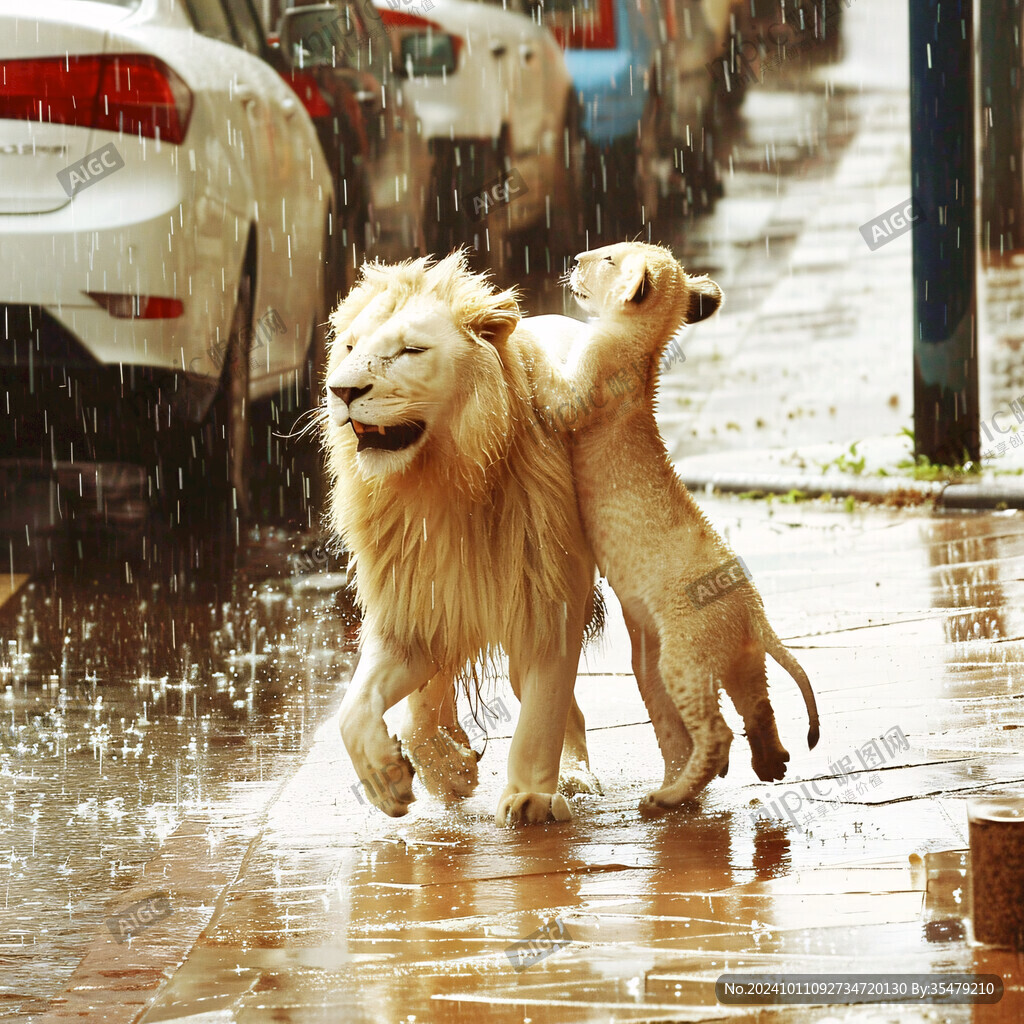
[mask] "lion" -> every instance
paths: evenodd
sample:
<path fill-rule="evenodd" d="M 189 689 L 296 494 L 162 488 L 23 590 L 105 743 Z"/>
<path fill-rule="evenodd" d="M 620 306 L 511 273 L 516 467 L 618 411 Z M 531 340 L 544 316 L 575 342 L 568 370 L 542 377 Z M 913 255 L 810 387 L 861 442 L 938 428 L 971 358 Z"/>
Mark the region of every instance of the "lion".
<path fill-rule="evenodd" d="M 461 251 L 435 262 L 425 257 L 395 265 L 365 264 L 359 282 L 333 313 L 322 428 L 330 484 L 329 519 L 349 550 L 358 604 L 363 612 L 359 662 L 341 707 L 341 738 L 372 802 L 391 816 L 402 816 L 413 799 L 413 765 L 401 749 L 422 751 L 427 737 L 442 735 L 455 772 L 420 772 L 428 783 L 464 796 L 476 783 L 476 756 L 455 720 L 455 684 L 476 682 L 476 666 L 493 669 L 500 650 L 507 653 L 510 681 L 522 708 L 509 751 L 507 783 L 494 814 L 498 826 L 570 820 L 571 810 L 559 790 L 559 775 L 589 772 L 582 713 L 572 698 L 582 641 L 593 607 L 594 564 L 578 514 L 568 444 L 532 430 L 538 378 L 549 372 L 549 362 L 539 344 L 513 333 L 521 316 L 514 290 L 498 291 L 484 275 L 471 273 Z M 400 738 L 390 737 L 382 715 L 403 698 L 409 698 Z"/>
<path fill-rule="evenodd" d="M 579 254 L 569 280 L 574 297 L 597 320 L 589 326 L 561 317 L 526 318 L 521 327 L 565 357 L 561 381 L 549 386 L 550 404 L 542 420 L 550 437 L 564 433 L 572 438 L 572 463 L 584 527 L 598 566 L 619 599 L 632 642 L 634 670 L 665 760 L 663 787 L 643 797 L 640 813 L 654 816 L 695 797 L 716 774 L 726 774 L 732 734 L 719 709 L 718 687 L 723 687 L 743 719 L 756 773 L 764 781 L 783 778 L 790 755 L 781 744 L 767 692 L 766 652 L 793 676 L 804 698 L 809 719 L 808 746 L 814 748 L 820 734 L 816 704 L 808 677 L 768 624 L 760 597 L 728 546 L 709 523 L 673 469 L 654 416 L 659 361 L 668 343 L 682 326 L 703 320 L 718 309 L 723 295 L 713 280 L 687 275 L 668 249 L 642 243 L 622 243 Z M 622 375 L 625 368 L 636 381 L 632 389 Z"/>

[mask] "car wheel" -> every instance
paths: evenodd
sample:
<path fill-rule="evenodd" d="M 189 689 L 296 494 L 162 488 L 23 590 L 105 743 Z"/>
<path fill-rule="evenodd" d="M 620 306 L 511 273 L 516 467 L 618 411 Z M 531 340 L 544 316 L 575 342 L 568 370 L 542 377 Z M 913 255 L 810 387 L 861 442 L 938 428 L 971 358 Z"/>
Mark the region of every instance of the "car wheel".
<path fill-rule="evenodd" d="M 155 514 L 147 557 L 177 578 L 176 587 L 190 586 L 204 580 L 227 586 L 234 566 L 234 556 L 251 509 L 251 445 L 248 416 L 249 351 L 252 337 L 254 262 L 250 246 L 240 277 L 229 335 L 216 349 L 223 360 L 219 385 L 206 413 L 198 423 L 180 410 L 169 409 L 163 400 L 149 411 L 149 420 L 159 418 L 161 430 L 146 432 L 154 440 L 154 458 L 146 459 Z"/>
<path fill-rule="evenodd" d="M 320 305 L 313 318 L 310 342 L 303 370 L 303 377 L 299 389 L 300 401 L 291 433 L 295 457 L 296 481 L 300 507 L 298 513 L 302 524 L 311 528 L 318 525 L 326 504 L 326 475 L 320 452 L 320 413 L 325 390 L 329 335 L 329 318 L 342 294 L 354 280 L 344 265 L 333 265 L 328 261 L 324 266 Z M 325 247 L 329 252 L 329 239 L 325 237 Z"/>
<path fill-rule="evenodd" d="M 512 243 L 512 251 L 521 255 L 522 273 L 561 273 L 567 270 L 572 259 L 584 246 L 585 229 L 584 174 L 584 147 L 581 132 L 581 113 L 576 93 L 570 93 L 566 100 L 566 113 L 562 133 L 562 145 L 551 195 L 547 200 L 545 215 L 539 224 L 523 232 Z"/>
<path fill-rule="evenodd" d="M 428 252 L 440 257 L 460 246 L 466 246 L 486 259 L 489 251 L 500 252 L 505 233 L 501 229 L 501 219 L 496 217 L 474 221 L 466 204 L 466 197 L 496 177 L 506 168 L 507 138 L 504 132 L 496 139 L 433 140 L 434 171 L 427 209 L 425 232 Z"/>
<path fill-rule="evenodd" d="M 639 140 L 635 132 L 605 145 L 588 144 L 586 152 L 586 177 L 588 244 L 590 248 L 636 236 L 642 230 L 638 184 Z"/>
<path fill-rule="evenodd" d="M 240 277 L 230 332 L 223 349 L 223 364 L 217 393 L 203 422 L 190 430 L 175 433 L 161 448 L 162 477 L 166 481 L 164 500 L 173 502 L 169 517 L 170 524 L 196 538 L 207 538 L 231 545 L 240 538 L 241 528 L 251 511 L 250 493 L 251 449 L 248 419 L 249 361 L 253 322 L 253 261 L 250 248 Z"/>
<path fill-rule="evenodd" d="M 310 310 L 310 337 L 302 364 L 293 371 L 282 376 L 280 387 L 273 395 L 254 403 L 248 415 L 252 451 L 258 455 L 249 476 L 253 521 L 289 523 L 304 528 L 316 526 L 323 503 L 323 471 L 320 458 L 317 412 L 322 398 L 326 365 L 329 316 L 354 276 L 348 260 L 336 239 L 333 216 L 322 228 L 315 307 Z"/>
<path fill-rule="evenodd" d="M 232 322 L 221 388 L 227 439 L 226 459 L 228 494 L 231 504 L 227 511 L 230 520 L 248 520 L 251 514 L 249 485 L 252 458 L 248 418 L 249 405 L 250 353 L 254 314 L 252 292 L 254 276 L 247 266 L 240 281 L 234 316 Z"/>

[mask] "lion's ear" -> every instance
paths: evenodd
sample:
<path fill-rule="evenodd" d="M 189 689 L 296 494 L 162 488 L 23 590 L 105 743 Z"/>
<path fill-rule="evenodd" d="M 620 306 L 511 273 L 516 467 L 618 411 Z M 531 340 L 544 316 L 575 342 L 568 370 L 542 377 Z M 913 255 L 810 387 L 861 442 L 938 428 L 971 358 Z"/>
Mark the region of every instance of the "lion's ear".
<path fill-rule="evenodd" d="M 723 298 L 721 290 L 717 284 L 706 276 L 694 277 L 687 275 L 687 284 L 689 292 L 689 302 L 685 323 L 691 324 L 701 321 L 712 315 L 720 307 Z"/>
<path fill-rule="evenodd" d="M 641 303 L 645 298 L 648 282 L 646 258 L 642 252 L 629 252 L 622 259 L 620 266 L 621 283 L 618 299 L 624 305 L 631 303 Z"/>
<path fill-rule="evenodd" d="M 485 342 L 497 346 L 503 344 L 516 327 L 521 317 L 521 311 L 513 290 L 508 290 L 489 296 L 489 301 L 476 312 L 468 326 L 472 333 Z"/>

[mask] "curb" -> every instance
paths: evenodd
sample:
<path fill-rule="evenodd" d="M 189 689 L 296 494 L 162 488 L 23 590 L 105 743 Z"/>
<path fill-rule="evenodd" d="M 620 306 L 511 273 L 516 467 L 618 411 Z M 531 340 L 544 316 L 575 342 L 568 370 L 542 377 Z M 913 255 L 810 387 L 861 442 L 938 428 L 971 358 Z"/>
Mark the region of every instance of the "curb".
<path fill-rule="evenodd" d="M 744 493 L 753 491 L 774 494 L 787 494 L 795 490 L 814 498 L 828 495 L 839 498 L 851 497 L 857 500 L 877 503 L 892 499 L 916 499 L 920 503 L 932 501 L 937 507 L 963 509 L 1024 509 L 1024 480 L 1001 482 L 981 481 L 968 483 L 956 482 L 932 482 L 890 477 L 861 479 L 835 474 L 810 477 L 804 475 L 758 474 L 688 471 L 677 466 L 677 473 L 688 489 L 697 492 L 708 488 L 726 493 Z"/>

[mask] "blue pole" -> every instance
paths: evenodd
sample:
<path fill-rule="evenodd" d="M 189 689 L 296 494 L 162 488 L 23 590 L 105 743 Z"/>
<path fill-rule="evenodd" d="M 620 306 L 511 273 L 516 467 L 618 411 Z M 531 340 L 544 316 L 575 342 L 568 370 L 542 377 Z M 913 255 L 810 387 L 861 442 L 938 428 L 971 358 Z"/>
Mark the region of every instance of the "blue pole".
<path fill-rule="evenodd" d="M 975 133 L 973 74 L 973 0 L 910 0 L 911 162 L 913 196 L 924 214 L 913 226 L 915 455 L 926 455 L 931 462 L 952 465 L 979 459 L 979 434 L 976 294 Z"/>

